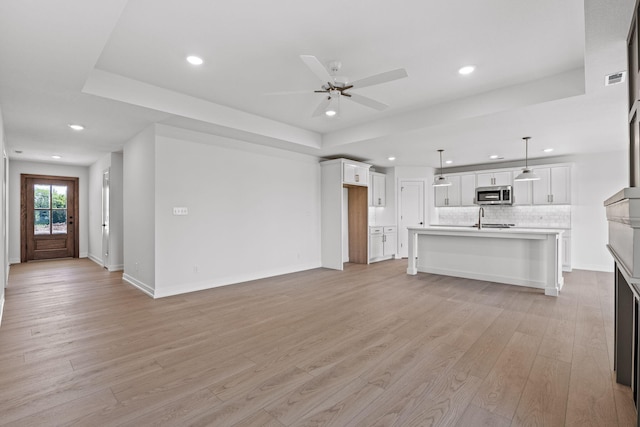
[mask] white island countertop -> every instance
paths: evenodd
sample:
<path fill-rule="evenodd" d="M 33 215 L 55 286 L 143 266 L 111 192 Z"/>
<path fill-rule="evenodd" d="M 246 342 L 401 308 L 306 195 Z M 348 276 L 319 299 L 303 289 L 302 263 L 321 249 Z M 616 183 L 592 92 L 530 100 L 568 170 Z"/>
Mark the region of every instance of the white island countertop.
<path fill-rule="evenodd" d="M 538 288 L 544 289 L 546 295 L 557 296 L 563 284 L 561 259 L 562 229 L 516 228 L 481 228 L 458 226 L 431 226 L 409 228 L 408 266 L 407 273 L 414 275 L 418 272 L 423 272 Z"/>

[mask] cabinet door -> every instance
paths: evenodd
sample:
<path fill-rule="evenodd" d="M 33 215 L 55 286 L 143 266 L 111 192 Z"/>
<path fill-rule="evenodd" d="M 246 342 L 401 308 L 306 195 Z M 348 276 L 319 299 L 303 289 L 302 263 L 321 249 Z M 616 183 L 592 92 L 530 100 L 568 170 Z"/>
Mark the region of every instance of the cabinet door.
<path fill-rule="evenodd" d="M 447 202 L 447 206 L 460 206 L 461 199 L 460 192 L 460 182 L 461 184 L 460 176 L 449 176 L 448 178 L 452 184 L 452 185 L 444 188 L 448 188 Z"/>
<path fill-rule="evenodd" d="M 508 171 L 506 172 L 498 172 L 493 174 L 494 176 L 494 185 L 512 185 L 512 173 Z"/>
<path fill-rule="evenodd" d="M 571 252 L 571 237 L 570 232 L 564 232 L 562 239 L 563 248 L 562 259 L 562 267 L 563 271 L 568 271 L 568 272 L 572 271 Z"/>
<path fill-rule="evenodd" d="M 556 204 L 570 204 L 570 169 L 568 166 L 550 167 L 550 187 L 551 203 Z"/>
<path fill-rule="evenodd" d="M 384 252 L 384 244 L 383 242 L 384 236 L 381 232 L 377 234 L 370 234 L 369 240 L 370 244 L 369 251 L 369 260 L 374 259 L 382 257 Z"/>
<path fill-rule="evenodd" d="M 460 175 L 460 206 L 473 206 L 475 202 L 475 198 L 476 178 L 475 174 Z"/>
<path fill-rule="evenodd" d="M 480 187 L 485 187 L 494 185 L 493 182 L 493 174 L 491 173 L 480 173 L 476 175 L 477 179 L 477 186 Z"/>
<path fill-rule="evenodd" d="M 513 205 L 532 205 L 532 181 L 513 181 Z M 514 172 L 516 175 L 520 173 L 519 170 L 518 172 Z"/>
<path fill-rule="evenodd" d="M 535 205 L 545 205 L 550 204 L 551 197 L 550 196 L 550 168 L 536 168 L 532 169 L 540 178 L 540 180 L 532 181 L 533 203 Z"/>
<path fill-rule="evenodd" d="M 368 177 L 369 173 L 367 168 L 359 166 L 354 164 L 348 163 L 344 163 L 343 168 L 343 182 L 349 184 L 361 185 L 366 186 L 368 183 Z"/>
<path fill-rule="evenodd" d="M 447 189 L 450 187 L 433 187 L 435 196 L 434 198 L 436 207 L 442 207 L 446 206 L 448 193 Z"/>
<path fill-rule="evenodd" d="M 386 206 L 386 179 L 385 175 L 379 174 L 371 174 L 371 180 L 370 185 L 372 188 L 372 196 L 373 200 L 372 202 L 372 206 Z"/>
<path fill-rule="evenodd" d="M 397 246 L 397 232 L 385 232 L 384 237 L 384 241 L 383 256 L 391 256 L 396 254 Z"/>

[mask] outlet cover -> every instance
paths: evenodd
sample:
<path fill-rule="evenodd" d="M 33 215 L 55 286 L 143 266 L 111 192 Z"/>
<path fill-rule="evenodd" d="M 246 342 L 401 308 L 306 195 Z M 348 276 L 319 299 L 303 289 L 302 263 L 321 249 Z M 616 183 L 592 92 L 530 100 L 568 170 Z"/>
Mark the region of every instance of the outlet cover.
<path fill-rule="evenodd" d="M 177 215 L 179 216 L 184 215 L 188 215 L 188 208 L 186 207 L 173 207 L 173 215 Z"/>

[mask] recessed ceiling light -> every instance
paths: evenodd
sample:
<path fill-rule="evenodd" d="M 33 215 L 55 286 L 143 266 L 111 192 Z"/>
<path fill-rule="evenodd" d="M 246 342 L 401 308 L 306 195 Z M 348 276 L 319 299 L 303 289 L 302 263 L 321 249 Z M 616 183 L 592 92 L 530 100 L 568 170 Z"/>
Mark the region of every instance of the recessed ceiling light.
<path fill-rule="evenodd" d="M 467 75 L 472 73 L 475 69 L 475 66 L 471 65 L 467 66 L 465 66 L 461 68 L 458 70 L 459 74 L 463 75 Z"/>
<path fill-rule="evenodd" d="M 84 130 L 84 126 L 83 126 L 79 124 L 68 124 L 69 128 L 74 129 L 72 130 L 79 131 Z"/>
<path fill-rule="evenodd" d="M 334 110 L 327 110 L 325 113 L 327 116 L 332 117 L 336 115 L 338 113 Z"/>
<path fill-rule="evenodd" d="M 446 159 L 445 164 L 451 164 L 454 162 L 451 160 L 447 160 Z"/>
<path fill-rule="evenodd" d="M 489 158 L 492 159 L 498 159 L 499 157 L 499 155 L 490 155 Z"/>
<path fill-rule="evenodd" d="M 197 56 L 189 56 L 186 58 L 189 63 L 193 65 L 202 65 L 203 63 L 203 59 Z"/>
<path fill-rule="evenodd" d="M 393 161 L 397 158 L 392 156 L 387 158 L 389 159 L 387 160 L 392 161 Z"/>
<path fill-rule="evenodd" d="M 545 153 L 548 153 L 553 151 L 555 149 L 551 148 L 547 148 L 543 150 Z"/>
<path fill-rule="evenodd" d="M 54 159 L 61 159 L 61 156 L 57 155 L 52 155 L 51 157 Z"/>

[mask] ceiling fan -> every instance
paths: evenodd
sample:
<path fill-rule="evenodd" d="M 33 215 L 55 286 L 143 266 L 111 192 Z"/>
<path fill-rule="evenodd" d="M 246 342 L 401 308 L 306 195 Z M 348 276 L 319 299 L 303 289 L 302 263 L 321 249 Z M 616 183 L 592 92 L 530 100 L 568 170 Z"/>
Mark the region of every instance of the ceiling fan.
<path fill-rule="evenodd" d="M 339 100 L 344 97 L 362 105 L 381 111 L 389 107 L 387 105 L 368 97 L 350 92 L 353 90 L 384 83 L 403 78 L 408 76 L 406 70 L 401 68 L 375 75 L 351 82 L 345 77 L 337 75 L 341 68 L 341 63 L 338 61 L 330 61 L 328 70 L 315 56 L 309 55 L 301 55 L 300 58 L 305 64 L 323 83 L 320 89 L 314 91 L 314 93 L 319 93 L 326 94 L 312 115 L 314 117 L 324 114 L 328 116 L 335 116 L 338 112 L 339 104 Z M 308 93 L 308 91 L 299 92 L 283 92 L 279 94 Z"/>

